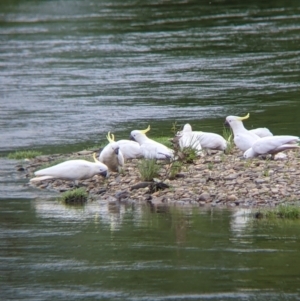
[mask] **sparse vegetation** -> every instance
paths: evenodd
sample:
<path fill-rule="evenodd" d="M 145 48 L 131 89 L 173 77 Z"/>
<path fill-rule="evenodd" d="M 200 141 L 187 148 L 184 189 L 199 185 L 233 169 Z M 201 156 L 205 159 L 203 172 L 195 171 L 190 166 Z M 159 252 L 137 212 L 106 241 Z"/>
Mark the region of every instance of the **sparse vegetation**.
<path fill-rule="evenodd" d="M 181 128 L 178 124 L 176 120 L 172 125 L 171 130 L 171 131 L 175 136 L 179 130 L 180 132 L 180 128 Z"/>
<path fill-rule="evenodd" d="M 198 157 L 197 150 L 195 148 L 191 147 L 184 147 L 183 149 L 178 151 L 178 160 L 182 162 L 183 163 L 190 163 L 190 164 L 194 162 Z"/>
<path fill-rule="evenodd" d="M 182 162 L 178 161 L 174 161 L 171 165 L 170 167 L 169 174 L 169 179 L 174 179 L 177 174 L 181 171 L 182 167 Z"/>
<path fill-rule="evenodd" d="M 213 170 L 214 166 L 214 163 L 213 162 L 209 162 L 208 164 L 208 168 L 209 170 Z"/>
<path fill-rule="evenodd" d="M 14 159 L 18 160 L 25 159 L 31 159 L 36 157 L 42 155 L 42 153 L 38 151 L 29 150 L 27 151 L 17 151 L 13 153 L 9 153 L 7 157 L 10 159 Z"/>
<path fill-rule="evenodd" d="M 227 142 L 227 147 L 225 151 L 226 154 L 230 154 L 232 151 L 234 147 L 233 134 L 230 128 L 228 128 L 224 127 L 223 130 L 223 136 L 224 138 Z"/>
<path fill-rule="evenodd" d="M 59 200 L 62 202 L 66 203 L 64 204 L 75 205 L 81 205 L 87 202 L 88 198 L 88 194 L 84 188 L 78 188 L 64 192 L 61 196 Z"/>
<path fill-rule="evenodd" d="M 155 178 L 159 176 L 160 166 L 156 163 L 156 159 L 142 159 L 138 165 L 138 169 L 141 176 L 142 180 L 147 181 L 151 181 Z"/>
<path fill-rule="evenodd" d="M 255 213 L 255 217 L 258 218 L 274 219 L 278 218 L 287 219 L 300 219 L 300 207 L 291 205 L 280 205 L 273 209 L 263 209 Z"/>

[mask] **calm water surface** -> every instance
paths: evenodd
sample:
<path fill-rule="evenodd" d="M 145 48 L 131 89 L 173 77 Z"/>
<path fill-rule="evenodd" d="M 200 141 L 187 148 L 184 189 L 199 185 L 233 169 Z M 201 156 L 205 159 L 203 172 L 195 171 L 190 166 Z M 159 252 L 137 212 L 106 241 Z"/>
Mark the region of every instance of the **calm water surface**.
<path fill-rule="evenodd" d="M 0 4 L 0 80 L 1 84 L 0 101 L 0 150 L 3 154 L 16 149 L 41 148 L 46 152 L 58 152 L 67 144 L 73 150 L 105 140 L 105 135 L 110 129 L 119 138 L 127 137 L 131 130 L 152 125 L 152 134 L 170 136 L 172 124 L 177 120 L 179 127 L 188 121 L 197 129 L 222 133 L 224 118 L 228 115 L 243 115 L 250 111 L 251 119 L 246 123 L 246 127 L 268 126 L 274 133 L 299 135 L 300 46 L 300 8 L 299 1 L 187 1 L 95 1 L 91 0 L 71 1 L 19 1 L 3 0 Z"/>
<path fill-rule="evenodd" d="M 179 127 L 189 121 L 195 129 L 221 133 L 226 115 L 243 115 L 250 111 L 252 117 L 244 124 L 249 128 L 267 125 L 275 134 L 299 134 L 300 48 L 300 5 L 298 0 L 284 1 L 109 1 L 84 0 L 78 1 L 41 1 L 1 0 L 0 6 L 0 154 L 4 155 L 14 150 L 38 148 L 47 153 L 76 151 L 103 142 L 107 131 L 113 131 L 117 138 L 127 138 L 131 130 L 152 126 L 151 135 L 172 136 L 171 127 L 176 120 Z M 300 246 L 300 226 L 298 222 L 280 223 L 265 223 L 254 221 L 243 212 L 191 209 L 153 212 L 148 208 L 103 203 L 99 200 L 82 208 L 66 207 L 56 201 L 54 192 L 44 192 L 26 187 L 27 179 L 15 169 L 16 161 L 0 158 L 0 292 L 2 300 L 299 300 L 300 290 L 299 256 Z"/>
<path fill-rule="evenodd" d="M 300 300 L 299 274 L 300 228 L 299 222 L 277 223 L 267 223 L 252 220 L 245 211 L 206 210 L 197 208 L 178 209 L 174 208 L 153 212 L 149 208 L 111 204 L 97 201 L 82 208 L 67 207 L 53 200 L 37 199 L 30 201 L 26 199 L 11 199 L 10 202 L 0 202 L 1 210 L 1 223 L 0 227 L 1 245 L 0 249 L 1 271 L 0 281 L 2 300 L 268 300 Z"/>

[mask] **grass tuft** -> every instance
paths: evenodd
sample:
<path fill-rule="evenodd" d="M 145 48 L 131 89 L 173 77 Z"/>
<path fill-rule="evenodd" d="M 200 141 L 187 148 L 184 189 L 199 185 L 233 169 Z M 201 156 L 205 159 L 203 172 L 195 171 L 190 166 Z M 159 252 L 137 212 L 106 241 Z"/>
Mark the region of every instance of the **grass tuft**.
<path fill-rule="evenodd" d="M 182 164 L 183 166 L 182 162 L 178 161 L 174 161 L 171 166 L 170 169 L 169 179 L 174 179 L 178 173 L 180 173 L 182 169 Z"/>
<path fill-rule="evenodd" d="M 66 203 L 64 204 L 73 205 L 81 205 L 87 202 L 88 198 L 88 194 L 84 188 L 75 188 L 77 189 L 70 190 L 63 193 L 60 198 L 60 201 Z"/>
<path fill-rule="evenodd" d="M 156 159 L 142 159 L 138 165 L 138 169 L 141 176 L 142 180 L 147 181 L 151 181 L 155 178 L 159 176 L 160 166 L 156 163 Z"/>
<path fill-rule="evenodd" d="M 18 160 L 25 159 L 31 159 L 36 157 L 42 155 L 42 153 L 38 151 L 34 151 L 30 150 L 32 151 L 17 151 L 13 153 L 9 153 L 7 157 L 10 159 L 14 159 Z"/>
<path fill-rule="evenodd" d="M 234 148 L 233 134 L 230 128 L 224 127 L 223 128 L 223 136 L 224 138 L 227 142 L 227 147 L 225 151 L 226 154 L 230 154 Z"/>
<path fill-rule="evenodd" d="M 285 219 L 300 219 L 300 207 L 291 205 L 280 205 L 274 209 L 266 210 L 262 210 L 256 213 L 255 212 L 255 217 L 258 218 L 274 219 L 278 218 Z"/>

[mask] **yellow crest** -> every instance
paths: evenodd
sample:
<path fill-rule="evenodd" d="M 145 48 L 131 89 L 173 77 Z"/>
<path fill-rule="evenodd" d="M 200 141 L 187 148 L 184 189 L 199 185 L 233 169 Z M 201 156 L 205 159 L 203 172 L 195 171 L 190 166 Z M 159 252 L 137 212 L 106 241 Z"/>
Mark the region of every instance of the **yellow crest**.
<path fill-rule="evenodd" d="M 95 151 L 93 154 L 93 156 L 95 163 L 101 163 L 101 162 L 97 160 Z"/>
<path fill-rule="evenodd" d="M 238 117 L 238 120 L 242 121 L 248 119 L 250 116 L 249 112 L 246 116 L 242 117 Z"/>
<path fill-rule="evenodd" d="M 114 139 L 114 135 L 109 132 L 108 133 L 107 137 L 106 135 L 107 140 L 111 143 L 111 142 L 115 142 Z"/>
<path fill-rule="evenodd" d="M 146 134 L 149 130 L 150 132 L 150 125 L 148 125 L 148 127 L 144 130 L 140 130 L 141 133 Z"/>

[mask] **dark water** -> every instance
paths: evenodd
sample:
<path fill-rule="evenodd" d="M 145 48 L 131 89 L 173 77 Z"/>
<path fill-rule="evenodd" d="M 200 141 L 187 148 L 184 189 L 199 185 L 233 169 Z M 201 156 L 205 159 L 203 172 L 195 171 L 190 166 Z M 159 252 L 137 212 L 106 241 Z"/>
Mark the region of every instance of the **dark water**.
<path fill-rule="evenodd" d="M 4 154 L 15 149 L 42 148 L 44 152 L 77 150 L 104 141 L 107 131 L 112 130 L 120 138 L 128 137 L 130 131 L 152 125 L 152 134 L 170 136 L 172 124 L 177 121 L 179 126 L 189 121 L 196 129 L 222 133 L 223 122 L 227 115 L 243 115 L 250 111 L 251 119 L 245 123 L 247 127 L 268 126 L 274 133 L 299 135 L 300 46 L 300 10 L 299 1 L 145 1 L 99 1 L 91 0 L 69 1 L 33 1 L 2 0 L 0 4 L 0 115 L 0 151 Z"/>
<path fill-rule="evenodd" d="M 69 208 L 52 200 L 41 200 L 13 199 L 9 202 L 0 202 L 1 236 L 0 258 L 1 262 L 1 299 L 6 300 L 296 300 L 300 300 L 299 275 L 300 228 L 299 222 L 277 223 L 266 223 L 251 220 L 245 211 L 236 212 L 196 209 L 181 210 L 173 208 L 157 213 L 146 207 L 119 206 L 98 201 L 83 208 Z"/>
<path fill-rule="evenodd" d="M 298 0 L 284 1 L 100 1 L 92 0 L 68 1 L 40 1 L 2 0 L 0 6 L 0 153 L 4 155 L 12 150 L 41 148 L 44 153 L 68 152 L 99 144 L 109 130 L 114 132 L 117 138 L 126 138 L 131 130 L 152 126 L 151 135 L 172 136 L 171 127 L 177 121 L 179 126 L 189 121 L 195 129 L 221 133 L 226 115 L 243 115 L 250 111 L 251 117 L 245 124 L 247 128 L 267 126 L 276 134 L 299 134 L 300 48 L 300 4 Z M 171 209 L 160 213 L 152 212 L 147 208 L 107 204 L 99 200 L 82 208 L 66 207 L 49 197 L 57 194 L 28 188 L 26 178 L 14 168 L 18 162 L 1 158 L 0 163 L 0 299 L 9 300 L 300 300 L 299 274 L 300 228 L 298 222 L 265 223 L 254 221 L 242 212 L 195 209 Z"/>

